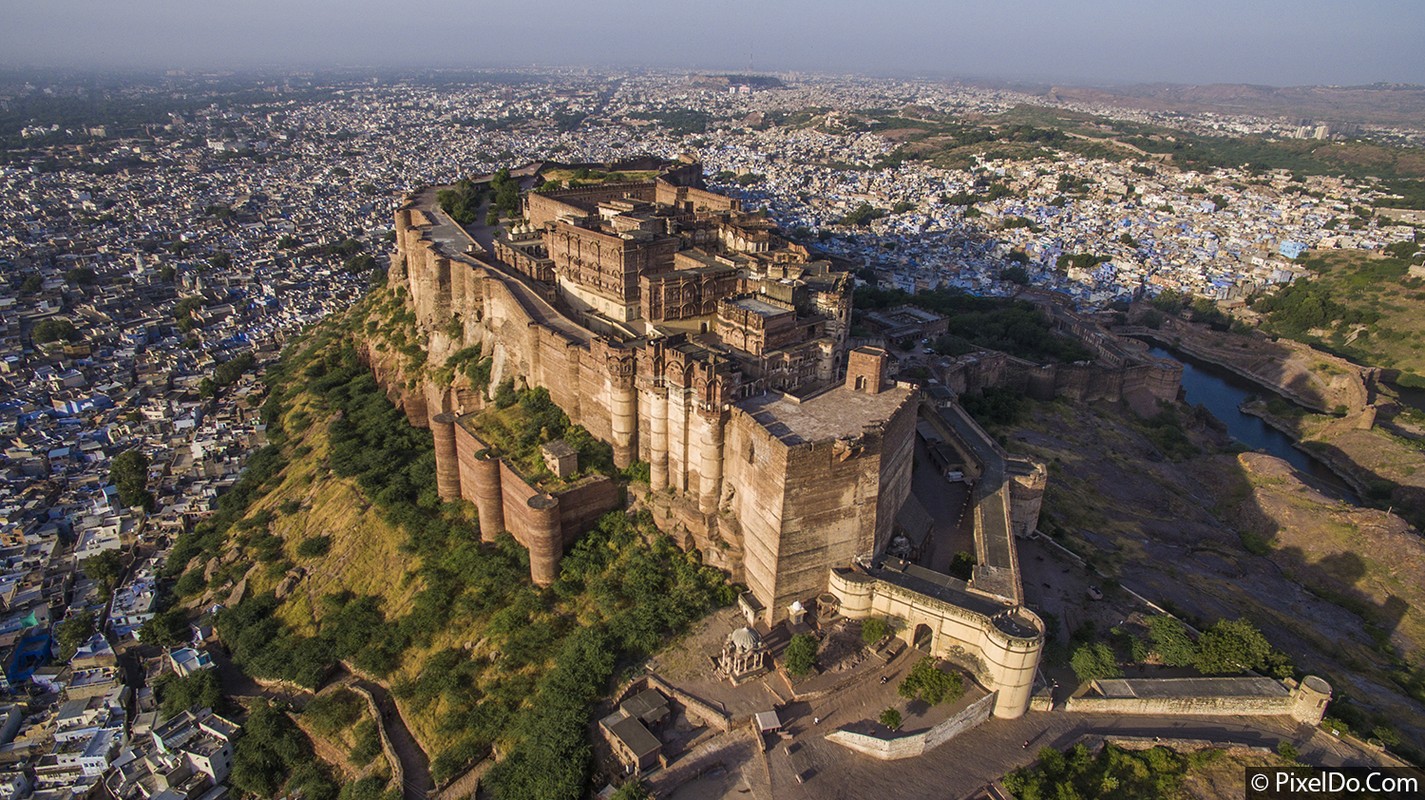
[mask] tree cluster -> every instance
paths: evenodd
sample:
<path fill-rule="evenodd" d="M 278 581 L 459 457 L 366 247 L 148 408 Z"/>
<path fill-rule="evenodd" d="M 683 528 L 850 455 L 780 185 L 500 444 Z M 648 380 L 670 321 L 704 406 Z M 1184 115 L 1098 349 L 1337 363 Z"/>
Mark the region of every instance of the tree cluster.
<path fill-rule="evenodd" d="M 310 742 L 285 712 L 264 700 L 259 700 L 244 723 L 241 735 L 235 745 L 230 782 L 239 792 L 260 797 L 299 796 L 307 800 L 336 800 L 339 790 L 323 763 L 315 755 Z"/>
<path fill-rule="evenodd" d="M 36 323 L 31 332 L 34 343 L 41 344 L 59 341 L 74 342 L 81 338 L 77 329 L 69 320 L 61 318 L 49 318 Z"/>
<path fill-rule="evenodd" d="M 808 633 L 795 634 L 786 647 L 783 655 L 785 669 L 791 676 L 802 676 L 811 672 L 815 664 L 818 648 L 818 643 L 815 637 Z"/>
<path fill-rule="evenodd" d="M 120 454 L 112 460 L 109 475 L 109 482 L 117 488 L 120 503 L 126 508 L 141 507 L 148 511 L 154 510 L 156 502 L 151 492 L 147 489 L 149 460 L 146 454 L 137 449 L 131 449 Z"/>
<path fill-rule="evenodd" d="M 437 201 L 440 207 L 458 223 L 464 225 L 469 225 L 477 222 L 479 209 L 486 195 L 486 188 L 474 183 L 467 178 L 462 178 L 451 187 L 437 191 Z"/>
<path fill-rule="evenodd" d="M 1148 797 L 1163 798 L 1180 796 L 1183 779 L 1189 767 L 1212 761 L 1220 755 L 1220 751 L 1208 750 L 1183 757 L 1163 747 L 1140 751 L 1127 751 L 1108 744 L 1096 755 L 1080 743 L 1066 753 L 1050 748 L 1040 749 L 1036 765 L 1017 770 L 1004 778 L 1003 783 L 1019 800 L 1125 800 Z"/>
<path fill-rule="evenodd" d="M 97 629 L 95 617 L 91 611 L 86 610 L 77 613 L 60 623 L 57 627 L 55 635 L 58 662 L 66 662 L 72 658 L 79 647 L 89 640 Z"/>
<path fill-rule="evenodd" d="M 917 662 L 900 684 L 897 691 L 900 696 L 907 699 L 921 700 L 932 705 L 937 705 L 944 702 L 955 702 L 965 694 L 965 688 L 962 676 L 957 672 L 946 672 L 939 669 L 933 659 L 926 658 Z"/>
<path fill-rule="evenodd" d="M 491 181 L 490 186 L 494 194 L 491 202 L 489 216 L 498 222 L 498 217 L 517 218 L 521 216 L 522 210 L 519 185 L 519 181 L 513 178 L 507 168 L 503 168 L 496 172 Z M 493 224 L 488 219 L 486 224 Z"/>

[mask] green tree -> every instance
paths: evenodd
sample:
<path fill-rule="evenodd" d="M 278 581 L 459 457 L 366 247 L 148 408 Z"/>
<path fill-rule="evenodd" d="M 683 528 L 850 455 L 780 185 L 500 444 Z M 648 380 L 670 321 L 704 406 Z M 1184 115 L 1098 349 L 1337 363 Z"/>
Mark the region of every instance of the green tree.
<path fill-rule="evenodd" d="M 185 645 L 191 638 L 192 634 L 186 612 L 180 607 L 176 606 L 154 615 L 140 630 L 139 637 L 144 644 L 153 644 L 167 648 Z"/>
<path fill-rule="evenodd" d="M 1122 675 L 1113 650 L 1103 642 L 1081 644 L 1070 657 L 1070 664 L 1078 679 L 1083 682 L 1106 678 L 1118 677 Z"/>
<path fill-rule="evenodd" d="M 332 538 L 328 535 L 319 535 L 304 539 L 297 547 L 296 553 L 300 556 L 306 558 L 314 558 L 326 555 L 330 551 Z"/>
<path fill-rule="evenodd" d="M 818 646 L 817 640 L 811 634 L 803 633 L 793 636 L 786 648 L 784 655 L 784 662 L 787 672 L 794 676 L 800 676 L 808 674 L 812 670 L 816 658 Z"/>
<path fill-rule="evenodd" d="M 514 384 L 513 379 L 506 379 L 497 386 L 494 397 L 494 401 L 497 408 L 503 409 L 508 408 L 517 402 L 518 397 L 514 389 Z"/>
<path fill-rule="evenodd" d="M 963 680 L 958 672 L 948 673 L 938 669 L 933 659 L 927 658 L 917 662 L 898 687 L 898 693 L 902 698 L 923 700 L 933 706 L 947 701 L 953 702 L 962 697 L 965 691 Z"/>
<path fill-rule="evenodd" d="M 903 722 L 901 711 L 893 707 L 889 707 L 882 711 L 879 717 L 879 722 L 883 725 L 892 730 L 898 730 Z"/>
<path fill-rule="evenodd" d="M 1012 266 L 1002 270 L 1000 279 L 1020 285 L 1028 285 L 1030 281 L 1028 272 L 1021 266 Z"/>
<path fill-rule="evenodd" d="M 90 639 L 96 630 L 96 621 L 92 612 L 86 610 L 78 613 L 61 622 L 56 631 L 55 637 L 58 648 L 57 658 L 61 662 L 66 662 L 72 657 L 80 646 Z"/>
<path fill-rule="evenodd" d="M 131 449 L 115 457 L 111 463 L 109 480 L 117 489 L 120 503 L 126 508 L 141 507 L 150 512 L 155 508 L 155 499 L 147 489 L 149 459 L 141 450 Z"/>
<path fill-rule="evenodd" d="M 1148 620 L 1149 633 L 1153 649 L 1165 664 L 1172 666 L 1188 666 L 1193 664 L 1197 657 L 1197 647 L 1189 634 L 1185 625 L 1179 619 L 1165 615 L 1155 615 Z"/>
<path fill-rule="evenodd" d="M 639 780 L 635 779 L 620 786 L 613 796 L 613 800 L 649 800 L 650 796 L 648 792 Z"/>
<path fill-rule="evenodd" d="M 863 643 L 871 647 L 880 642 L 890 631 L 890 626 L 884 617 L 870 617 L 863 622 L 861 632 Z"/>
<path fill-rule="evenodd" d="M 27 295 L 31 295 L 39 293 L 43 288 L 44 281 L 41 275 L 35 273 L 27 276 L 21 283 L 19 289 L 20 293 Z"/>
<path fill-rule="evenodd" d="M 241 792 L 262 797 L 274 797 L 284 790 L 289 795 L 300 794 L 308 798 L 333 798 L 338 790 L 314 755 L 311 744 L 285 713 L 265 701 L 259 701 L 252 711 L 235 746 L 230 783 Z"/>
<path fill-rule="evenodd" d="M 84 559 L 81 565 L 84 574 L 96 583 L 102 594 L 109 595 L 116 589 L 125 569 L 122 557 L 117 550 L 104 550 L 99 553 Z"/>
<path fill-rule="evenodd" d="M 32 331 L 32 338 L 37 343 L 48 343 L 62 340 L 71 342 L 76 341 L 80 338 L 78 331 L 70 320 L 59 318 L 49 318 L 36 323 Z"/>
<path fill-rule="evenodd" d="M 1232 620 L 1220 620 L 1202 634 L 1198 642 L 1198 652 L 1193 664 L 1199 671 L 1207 675 L 1234 674 L 1265 668 L 1272 653 L 1270 644 L 1251 622 L 1245 619 Z"/>
<path fill-rule="evenodd" d="M 173 673 L 165 674 L 155 681 L 154 687 L 160 706 L 160 713 L 165 720 L 187 709 L 209 708 L 219 713 L 226 711 L 220 680 L 215 669 L 199 671 L 185 677 L 180 677 Z"/>
<path fill-rule="evenodd" d="M 77 267 L 66 272 L 66 281 L 70 284 L 76 286 L 86 286 L 94 284 L 97 280 L 97 274 L 93 269 L 85 267 Z"/>

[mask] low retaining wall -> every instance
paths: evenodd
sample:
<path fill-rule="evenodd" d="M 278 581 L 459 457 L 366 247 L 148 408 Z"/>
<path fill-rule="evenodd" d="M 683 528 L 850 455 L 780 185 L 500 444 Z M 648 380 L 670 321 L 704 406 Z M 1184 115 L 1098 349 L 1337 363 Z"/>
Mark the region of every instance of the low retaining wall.
<path fill-rule="evenodd" d="M 995 693 L 991 693 L 955 715 L 925 731 L 892 739 L 886 739 L 846 730 L 838 730 L 826 735 L 826 739 L 860 753 L 881 760 L 896 760 L 920 756 L 960 734 L 977 726 L 989 717 L 995 701 Z"/>
<path fill-rule="evenodd" d="M 354 683 L 349 683 L 348 688 L 360 695 L 366 700 L 368 707 L 377 728 L 383 752 L 392 770 L 392 775 L 396 786 L 404 786 L 404 771 L 400 760 L 389 738 L 384 718 L 382 713 L 372 694 L 364 688 Z"/>
<path fill-rule="evenodd" d="M 671 699 L 683 705 L 688 715 L 697 719 L 704 724 L 724 733 L 732 728 L 732 721 L 726 713 L 708 703 L 674 687 L 655 674 L 649 673 L 646 677 L 647 685 L 658 690 Z"/>

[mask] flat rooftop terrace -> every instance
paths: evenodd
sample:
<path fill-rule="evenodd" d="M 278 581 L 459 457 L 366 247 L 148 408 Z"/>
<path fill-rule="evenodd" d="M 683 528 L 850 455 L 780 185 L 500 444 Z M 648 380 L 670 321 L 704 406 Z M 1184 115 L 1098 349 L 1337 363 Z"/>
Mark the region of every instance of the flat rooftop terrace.
<path fill-rule="evenodd" d="M 886 423 L 912 396 L 911 390 L 895 386 L 876 394 L 857 391 L 842 385 L 803 400 L 782 393 L 769 393 L 741 401 L 736 404 L 780 441 L 789 446 L 833 440 L 861 435 L 867 428 Z"/>
<path fill-rule="evenodd" d="M 727 300 L 727 304 L 765 317 L 773 317 L 792 314 L 795 313 L 790 309 L 775 305 L 754 297 L 740 297 Z"/>
<path fill-rule="evenodd" d="M 1267 677 L 1188 677 L 1184 678 L 1102 679 L 1094 683 L 1098 695 L 1107 698 L 1121 699 L 1140 698 L 1208 697 L 1241 697 L 1266 698 L 1287 696 L 1289 692 L 1282 683 Z"/>

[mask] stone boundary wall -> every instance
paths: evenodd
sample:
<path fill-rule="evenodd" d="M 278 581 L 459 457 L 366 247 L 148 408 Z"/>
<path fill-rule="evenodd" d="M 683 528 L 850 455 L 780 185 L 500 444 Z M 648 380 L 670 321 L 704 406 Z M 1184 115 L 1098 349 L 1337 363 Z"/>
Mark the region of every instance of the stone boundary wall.
<path fill-rule="evenodd" d="M 1073 712 L 1130 715 L 1197 716 L 1289 716 L 1294 704 L 1289 695 L 1278 697 L 1212 697 L 1190 696 L 1125 698 L 1084 697 L 1070 697 L 1065 704 L 1065 711 Z"/>
<path fill-rule="evenodd" d="M 1133 715 L 1179 716 L 1285 716 L 1309 725 L 1319 725 L 1331 697 L 1330 685 L 1318 677 L 1309 675 L 1299 684 L 1293 681 L 1280 681 L 1281 694 L 1266 696 L 1249 689 L 1250 685 L 1260 683 L 1263 678 L 1213 679 L 1220 684 L 1239 680 L 1244 692 L 1238 695 L 1203 695 L 1191 693 L 1191 685 L 1184 685 L 1182 691 L 1147 697 L 1105 697 L 1084 695 L 1070 698 L 1065 702 L 1064 711 L 1073 712 Z M 1159 686 L 1174 686 L 1178 679 L 1134 679 L 1137 684 L 1153 683 Z"/>
<path fill-rule="evenodd" d="M 838 730 L 828 734 L 824 738 L 847 748 L 879 760 L 896 760 L 918 757 L 943 744 L 958 735 L 977 726 L 989 718 L 997 694 L 992 692 L 948 719 L 923 732 L 890 739 L 886 739 L 846 730 Z"/>
<path fill-rule="evenodd" d="M 733 721 L 724 711 L 713 706 L 709 703 L 676 688 L 654 673 L 648 673 L 644 678 L 648 686 L 658 690 L 671 699 L 683 705 L 688 714 L 704 724 L 721 732 L 726 732 L 733 727 Z"/>
<path fill-rule="evenodd" d="M 1046 401 L 1062 396 L 1081 402 L 1100 400 L 1120 403 L 1137 392 L 1145 391 L 1155 399 L 1170 401 L 1176 398 L 1182 371 L 1180 366 L 1144 356 L 1145 363 L 1128 363 L 1117 365 L 1093 364 L 1038 364 L 998 351 L 982 351 L 955 360 L 943 369 L 937 369 L 937 377 L 957 394 L 976 393 L 988 388 L 1009 388 Z"/>
<path fill-rule="evenodd" d="M 278 693 L 290 695 L 294 694 L 314 696 L 315 692 L 294 682 L 281 679 L 272 679 L 248 676 L 258 685 L 265 689 L 273 690 Z"/>
<path fill-rule="evenodd" d="M 386 725 L 382 714 L 372 694 L 364 688 L 354 683 L 347 683 L 348 688 L 360 695 L 365 699 L 370 713 L 376 724 L 383 752 L 392 770 L 392 776 L 397 786 L 404 786 L 404 769 L 386 730 Z"/>

